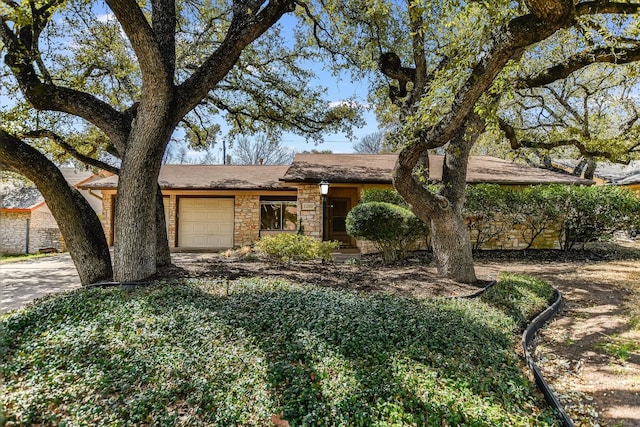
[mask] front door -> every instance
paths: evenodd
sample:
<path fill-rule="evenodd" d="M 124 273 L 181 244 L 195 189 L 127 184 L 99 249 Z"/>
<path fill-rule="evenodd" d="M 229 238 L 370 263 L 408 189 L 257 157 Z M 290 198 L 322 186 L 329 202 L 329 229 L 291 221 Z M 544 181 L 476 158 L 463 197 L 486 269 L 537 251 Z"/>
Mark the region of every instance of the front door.
<path fill-rule="evenodd" d="M 328 229 L 329 231 L 328 236 L 329 240 L 333 240 L 340 241 L 342 245 L 351 246 L 351 238 L 346 231 L 346 217 L 351 208 L 351 198 L 332 197 L 328 199 Z"/>

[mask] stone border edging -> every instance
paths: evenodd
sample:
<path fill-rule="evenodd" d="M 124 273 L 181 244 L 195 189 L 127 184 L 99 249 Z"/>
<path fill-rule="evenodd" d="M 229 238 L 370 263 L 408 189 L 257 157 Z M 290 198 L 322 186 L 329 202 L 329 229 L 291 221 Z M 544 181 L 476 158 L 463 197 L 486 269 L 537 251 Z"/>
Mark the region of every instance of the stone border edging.
<path fill-rule="evenodd" d="M 522 336 L 522 344 L 527 364 L 534 376 L 537 387 L 543 393 L 548 404 L 552 406 L 557 412 L 562 422 L 562 427 L 574 427 L 574 423 L 565 411 L 558 399 L 549 386 L 535 362 L 532 354 L 529 349 L 532 340 L 538 330 L 549 320 L 558 313 L 562 305 L 562 294 L 553 286 L 554 291 L 557 296 L 556 300 L 529 323 Z"/>

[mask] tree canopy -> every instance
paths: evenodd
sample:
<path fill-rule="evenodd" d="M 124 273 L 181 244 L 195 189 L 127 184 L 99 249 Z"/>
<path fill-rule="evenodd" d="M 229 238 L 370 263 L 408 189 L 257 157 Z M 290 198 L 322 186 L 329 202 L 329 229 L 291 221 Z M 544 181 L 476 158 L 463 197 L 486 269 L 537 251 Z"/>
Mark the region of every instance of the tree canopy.
<path fill-rule="evenodd" d="M 311 72 L 304 64 L 318 52 L 307 27 L 290 22 L 287 26 L 278 24 L 284 17 L 306 16 L 306 9 L 296 1 L 286 0 L 217 1 L 201 4 L 163 0 L 136 2 L 131 0 L 85 1 L 6 0 L 1 3 L 0 33 L 4 93 L 15 101 L 1 109 L 3 129 L 15 136 L 45 131 L 60 138 L 39 139 L 32 144 L 46 150 L 50 142 L 65 142 L 79 153 L 95 159 L 109 152 L 120 176 L 115 216 L 114 276 L 119 281 L 137 280 L 153 274 L 157 265 L 167 261 L 168 252 L 165 229 L 160 223 L 157 178 L 165 149 L 171 138 L 182 138 L 194 145 L 209 143 L 220 127 L 216 118 L 222 117 L 232 133 L 254 133 L 264 129 L 273 132 L 289 131 L 318 139 L 323 131 L 348 131 L 359 117 L 352 104 L 343 103 L 333 106 L 323 96 L 323 89 L 309 85 Z M 95 134 L 95 138 L 71 138 L 80 134 Z M 11 138 L 10 143 L 23 144 L 25 139 Z"/>

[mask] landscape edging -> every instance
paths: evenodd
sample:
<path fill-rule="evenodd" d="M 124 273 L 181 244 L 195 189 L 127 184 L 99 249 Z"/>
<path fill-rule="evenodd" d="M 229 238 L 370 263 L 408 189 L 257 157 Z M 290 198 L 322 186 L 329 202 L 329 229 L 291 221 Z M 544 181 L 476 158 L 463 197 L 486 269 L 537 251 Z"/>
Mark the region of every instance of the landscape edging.
<path fill-rule="evenodd" d="M 536 333 L 546 322 L 557 314 L 561 307 L 563 301 L 562 296 L 558 289 L 553 286 L 554 294 L 557 296 L 555 301 L 533 319 L 528 325 L 523 333 L 522 340 L 522 344 L 527 364 L 534 376 L 537 387 L 543 394 L 548 404 L 556 410 L 562 422 L 562 427 L 575 427 L 573 422 L 566 412 L 546 381 L 540 370 L 534 361 L 533 354 L 528 350 L 532 340 Z M 474 293 L 453 298 L 469 299 L 478 297 L 495 285 L 498 281 L 493 281 L 489 285 Z"/>
<path fill-rule="evenodd" d="M 556 410 L 562 422 L 563 427 L 574 427 L 574 423 L 566 412 L 556 396 L 551 389 L 534 360 L 532 353 L 529 349 L 534 336 L 541 327 L 549 320 L 557 314 L 561 307 L 563 301 L 561 293 L 554 287 L 554 291 L 557 296 L 556 300 L 531 321 L 523 333 L 522 338 L 522 344 L 527 364 L 534 376 L 537 387 L 543 393 L 548 404 Z"/>

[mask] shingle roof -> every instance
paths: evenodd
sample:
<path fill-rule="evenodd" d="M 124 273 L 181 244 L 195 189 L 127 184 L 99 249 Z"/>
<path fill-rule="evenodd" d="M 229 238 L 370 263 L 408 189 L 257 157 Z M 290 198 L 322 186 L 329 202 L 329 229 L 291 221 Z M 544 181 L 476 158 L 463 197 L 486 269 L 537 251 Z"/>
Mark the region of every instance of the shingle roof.
<path fill-rule="evenodd" d="M 398 156 L 394 154 L 298 154 L 282 179 L 287 182 L 318 182 L 325 179 L 330 182 L 359 183 L 390 183 L 392 171 Z M 488 156 L 471 156 L 469 161 L 467 177 L 467 183 L 489 183 L 517 185 L 522 184 L 532 184 L 555 183 L 589 185 L 592 181 L 574 177 L 570 175 L 532 167 Z M 434 181 L 441 181 L 444 156 L 438 155 L 430 155 L 430 171 L 429 178 Z"/>
<path fill-rule="evenodd" d="M 0 208 L 7 209 L 30 209 L 35 207 L 44 201 L 43 197 L 36 187 L 31 184 L 27 184 L 23 181 L 15 180 L 10 180 L 0 184 Z M 86 171 L 81 171 L 74 168 L 64 167 L 59 169 L 70 186 L 75 186 L 88 180 L 95 176 L 94 172 Z"/>
<path fill-rule="evenodd" d="M 244 165 L 163 165 L 160 172 L 159 181 L 161 188 L 166 189 L 215 190 L 290 190 L 279 180 L 290 166 Z M 98 180 L 79 186 L 83 188 L 104 189 L 113 189 L 117 187 L 118 179 L 117 175 Z"/>
<path fill-rule="evenodd" d="M 43 197 L 36 187 L 30 186 L 25 186 L 17 182 L 12 181 L 4 183 L 0 183 L 0 208 L 7 209 L 28 209 L 37 205 L 44 201 Z"/>

